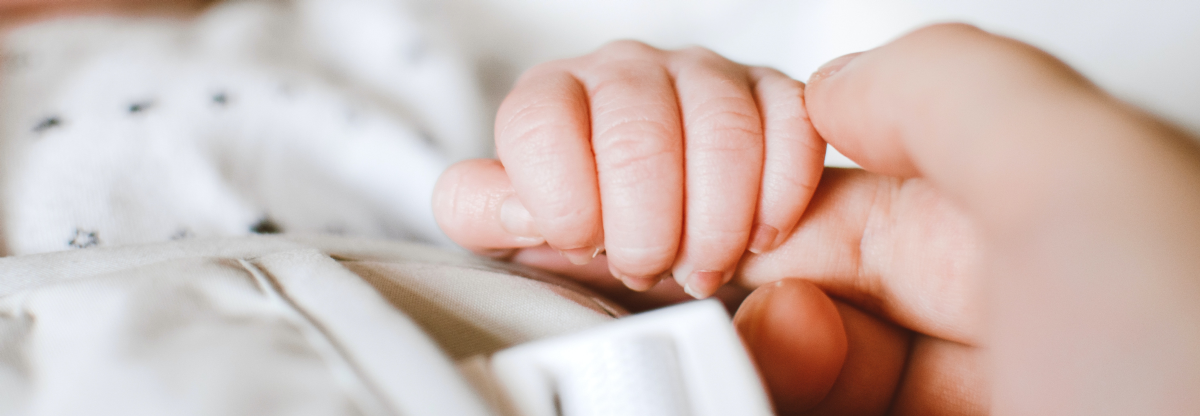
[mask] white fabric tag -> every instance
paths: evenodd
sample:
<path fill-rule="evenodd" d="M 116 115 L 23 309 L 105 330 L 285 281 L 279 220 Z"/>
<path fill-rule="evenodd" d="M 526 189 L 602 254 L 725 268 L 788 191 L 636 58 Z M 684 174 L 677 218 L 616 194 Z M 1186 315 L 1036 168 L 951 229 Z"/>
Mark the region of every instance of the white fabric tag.
<path fill-rule="evenodd" d="M 624 318 L 580 333 L 523 344 L 492 355 L 489 369 L 496 388 L 507 393 L 496 407 L 512 416 L 626 416 L 649 415 L 709 416 L 728 415 L 750 416 L 774 414 L 755 368 L 721 304 L 715 301 L 698 301 Z"/>

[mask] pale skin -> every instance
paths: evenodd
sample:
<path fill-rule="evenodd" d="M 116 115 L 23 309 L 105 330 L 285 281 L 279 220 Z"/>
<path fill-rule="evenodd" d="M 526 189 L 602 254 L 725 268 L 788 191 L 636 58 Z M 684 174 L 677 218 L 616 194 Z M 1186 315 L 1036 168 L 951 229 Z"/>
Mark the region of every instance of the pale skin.
<path fill-rule="evenodd" d="M 467 161 L 447 171 L 434 203 L 446 233 L 467 248 L 572 275 L 619 299 L 647 307 L 679 300 L 678 288 L 657 278 L 670 274 L 699 298 L 716 293 L 735 302 L 743 290 L 756 289 L 741 305 L 734 320 L 759 364 L 780 414 L 1195 414 L 1200 412 L 1200 238 L 1200 154 L 1193 137 L 1104 93 L 1058 60 L 1030 46 L 964 25 L 938 25 L 914 32 L 877 49 L 832 61 L 811 77 L 806 87 L 766 69 L 741 66 L 702 50 L 662 51 L 628 41 L 610 45 L 588 56 L 537 66 L 518 82 L 496 118 L 499 161 Z M 829 142 L 865 169 L 820 169 L 822 143 Z M 636 291 L 653 287 L 647 296 L 613 286 L 614 277 Z M 779 231 L 771 240 L 756 231 L 763 223 Z M 595 246 L 607 251 L 583 267 Z M 720 271 L 719 279 L 695 271 Z"/>
<path fill-rule="evenodd" d="M 686 285 L 696 271 L 703 272 L 689 291 L 702 297 L 714 293 L 739 309 L 734 320 L 760 368 L 780 414 L 878 415 L 883 414 L 1200 414 L 1200 204 L 1200 154 L 1189 136 L 1105 94 L 1055 59 L 1031 47 L 957 24 L 927 28 L 861 55 L 831 62 L 803 85 L 769 69 L 742 66 L 703 50 L 663 51 L 630 42 L 615 44 L 586 57 L 540 66 L 519 82 L 497 121 L 501 161 L 470 161 L 449 170 L 438 188 L 439 219 L 449 235 L 468 248 L 571 275 L 638 310 L 685 299 L 674 280 L 653 283 L 669 274 Z M 0 24 L 13 25 L 45 17 L 93 13 L 189 15 L 209 1 L 100 0 L 0 0 Z M 866 170 L 823 169 L 819 166 L 826 141 L 861 164 Z M 591 260 L 597 246 L 608 251 Z"/>

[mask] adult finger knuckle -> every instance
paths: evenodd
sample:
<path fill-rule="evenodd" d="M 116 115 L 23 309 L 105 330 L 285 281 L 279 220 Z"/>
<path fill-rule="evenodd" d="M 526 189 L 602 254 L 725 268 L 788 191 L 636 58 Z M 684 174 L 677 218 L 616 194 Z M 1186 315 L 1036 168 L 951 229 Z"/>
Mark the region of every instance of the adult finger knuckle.
<path fill-rule="evenodd" d="M 993 35 L 973 26 L 961 23 L 944 23 L 924 27 L 902 37 L 896 42 L 902 50 L 918 52 L 924 55 L 924 59 L 904 61 L 910 64 L 926 66 L 931 70 L 937 70 L 939 65 L 947 65 L 944 70 L 954 70 L 963 64 L 982 63 L 981 58 L 993 58 L 999 55 L 1011 57 L 1016 50 L 1012 47 L 1019 43 L 1006 38 Z"/>

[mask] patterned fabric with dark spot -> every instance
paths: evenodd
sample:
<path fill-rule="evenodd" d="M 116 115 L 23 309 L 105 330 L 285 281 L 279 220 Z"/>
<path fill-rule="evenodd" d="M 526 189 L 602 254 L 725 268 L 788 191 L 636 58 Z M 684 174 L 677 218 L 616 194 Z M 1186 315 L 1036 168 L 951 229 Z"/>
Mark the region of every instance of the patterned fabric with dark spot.
<path fill-rule="evenodd" d="M 3 198 L 3 247 L 16 254 L 207 237 L 287 232 L 325 233 L 409 239 L 449 244 L 433 222 L 430 198 L 434 182 L 442 170 L 455 160 L 491 155 L 481 96 L 471 69 L 449 41 L 428 28 L 436 23 L 405 3 L 364 0 L 249 0 L 220 3 L 192 20 L 104 17 L 63 18 L 20 27 L 4 37 L 0 52 L 6 60 L 0 71 L 0 132 Z"/>

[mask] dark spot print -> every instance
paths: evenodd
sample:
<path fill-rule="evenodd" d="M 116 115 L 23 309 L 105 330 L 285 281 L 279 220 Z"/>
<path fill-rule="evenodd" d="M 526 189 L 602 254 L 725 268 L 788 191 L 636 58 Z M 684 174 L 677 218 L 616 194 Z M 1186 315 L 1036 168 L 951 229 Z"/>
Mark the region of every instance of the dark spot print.
<path fill-rule="evenodd" d="M 85 230 L 81 228 L 76 228 L 73 236 L 67 243 L 69 247 L 79 249 L 93 247 L 100 244 L 97 231 L 91 230 Z"/>
<path fill-rule="evenodd" d="M 258 222 L 251 226 L 251 231 L 258 234 L 276 234 L 282 232 L 282 228 L 268 217 L 264 217 Z"/>
<path fill-rule="evenodd" d="M 195 234 L 187 227 L 183 227 L 170 236 L 170 240 L 182 240 L 194 238 Z"/>
<path fill-rule="evenodd" d="M 144 112 L 153 107 L 154 103 L 150 101 L 143 101 L 130 104 L 127 111 L 131 114 L 136 114 Z"/>
<path fill-rule="evenodd" d="M 50 129 L 58 127 L 62 125 L 62 121 L 59 117 L 55 116 L 51 116 L 44 119 L 35 125 L 33 129 L 34 133 L 41 133 L 46 131 Z"/>
<path fill-rule="evenodd" d="M 224 92 L 218 92 L 212 96 L 212 102 L 217 105 L 223 107 L 227 106 L 229 101 L 228 95 Z"/>
<path fill-rule="evenodd" d="M 436 147 L 438 143 L 437 143 L 432 134 L 427 131 L 423 130 L 419 130 L 417 133 L 418 138 L 427 145 Z"/>

